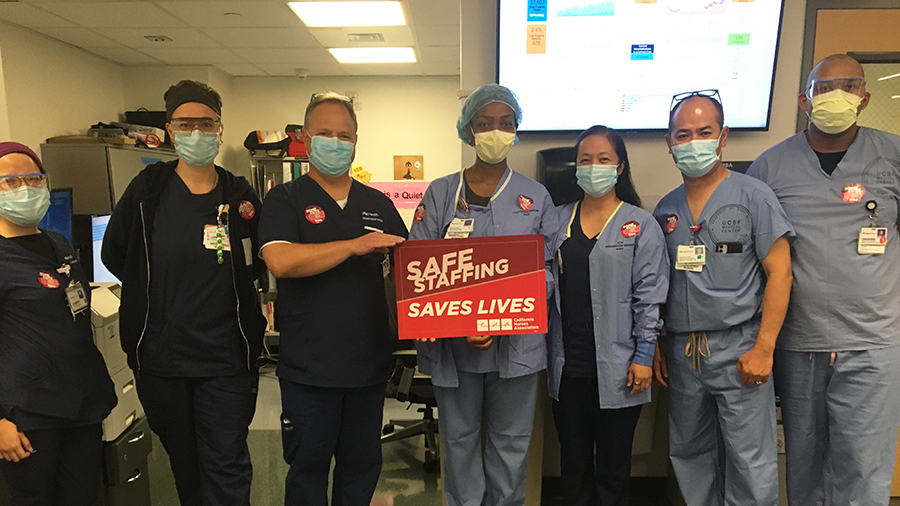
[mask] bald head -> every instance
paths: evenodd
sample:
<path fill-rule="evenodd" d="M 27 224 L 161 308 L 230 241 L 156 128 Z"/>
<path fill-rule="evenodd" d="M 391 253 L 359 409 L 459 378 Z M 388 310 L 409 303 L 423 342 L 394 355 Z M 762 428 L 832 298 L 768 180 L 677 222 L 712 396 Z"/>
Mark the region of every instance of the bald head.
<path fill-rule="evenodd" d="M 845 54 L 834 54 L 824 58 L 817 63 L 810 72 L 807 80 L 806 89 L 808 90 L 814 80 L 819 80 L 849 78 L 859 78 L 864 79 L 864 71 L 861 65 L 853 58 Z"/>

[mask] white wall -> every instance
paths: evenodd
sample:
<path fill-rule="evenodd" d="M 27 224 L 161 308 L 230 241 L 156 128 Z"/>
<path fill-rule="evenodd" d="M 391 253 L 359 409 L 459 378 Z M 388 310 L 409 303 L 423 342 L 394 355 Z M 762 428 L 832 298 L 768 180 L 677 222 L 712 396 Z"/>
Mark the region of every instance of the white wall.
<path fill-rule="evenodd" d="M 10 135 L 7 104 L 4 77 L 2 65 L 2 47 L 0 47 L 0 140 L 5 140 L 10 139 Z"/>
<path fill-rule="evenodd" d="M 122 67 L 87 52 L 0 21 L 0 49 L 2 53 L 2 81 L 5 93 L 8 134 L 2 137 L 24 143 L 37 151 L 46 138 L 59 135 L 84 134 L 90 125 L 99 122 L 118 121 L 124 108 Z M 3 123 L 0 119 L 0 134 Z"/>
<path fill-rule="evenodd" d="M 735 132 L 731 134 L 723 158 L 732 161 L 753 160 L 767 148 L 795 133 L 797 109 L 796 98 L 800 90 L 800 78 L 805 9 L 805 0 L 786 0 L 777 63 L 769 132 Z M 496 31 L 496 0 L 461 0 L 462 34 L 462 56 L 460 89 L 471 91 L 480 85 L 495 81 Z M 637 189 L 647 205 L 653 206 L 659 198 L 682 183 L 680 173 L 675 169 L 661 133 L 628 133 L 623 135 L 627 146 Z M 520 142 L 511 152 L 508 159 L 510 167 L 533 178 L 536 170 L 536 152 L 546 148 L 574 145 L 577 135 L 520 134 Z M 474 158 L 473 150 L 467 146 L 462 146 L 463 160 L 469 164 Z M 560 107 L 574 106 L 560 97 Z M 594 122 L 602 124 L 604 118 L 596 118 Z M 725 116 L 727 125 L 728 113 L 726 109 Z"/>

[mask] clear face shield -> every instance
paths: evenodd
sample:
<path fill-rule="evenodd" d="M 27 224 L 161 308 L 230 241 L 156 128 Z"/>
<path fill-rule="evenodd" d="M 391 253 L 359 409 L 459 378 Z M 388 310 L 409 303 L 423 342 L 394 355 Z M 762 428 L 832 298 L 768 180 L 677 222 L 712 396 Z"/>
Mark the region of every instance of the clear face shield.
<path fill-rule="evenodd" d="M 861 97 L 864 95 L 864 88 L 866 83 L 864 79 L 857 77 L 851 78 L 827 79 L 817 80 L 813 80 L 807 88 L 806 93 L 810 99 L 838 90 Z"/>

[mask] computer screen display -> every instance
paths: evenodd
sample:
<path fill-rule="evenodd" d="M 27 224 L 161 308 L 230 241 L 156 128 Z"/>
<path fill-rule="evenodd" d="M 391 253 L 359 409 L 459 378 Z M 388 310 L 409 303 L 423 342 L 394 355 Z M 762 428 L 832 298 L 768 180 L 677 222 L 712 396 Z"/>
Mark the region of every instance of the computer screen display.
<path fill-rule="evenodd" d="M 111 282 L 120 283 L 120 280 L 111 273 L 102 262 L 100 257 L 101 253 L 103 239 L 110 217 L 109 215 L 91 217 L 92 241 L 93 278 L 92 282 Z"/>
<path fill-rule="evenodd" d="M 72 190 L 69 188 L 55 189 L 50 191 L 50 207 L 39 224 L 39 228 L 61 234 L 71 243 L 73 240 L 73 211 Z"/>

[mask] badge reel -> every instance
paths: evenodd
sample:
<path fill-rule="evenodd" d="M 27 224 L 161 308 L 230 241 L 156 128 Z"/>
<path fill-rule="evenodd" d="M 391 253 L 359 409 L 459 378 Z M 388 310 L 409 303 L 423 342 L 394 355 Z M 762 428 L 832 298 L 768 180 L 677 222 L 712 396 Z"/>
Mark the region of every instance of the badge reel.
<path fill-rule="evenodd" d="M 227 216 L 229 208 L 228 204 L 223 204 L 218 207 L 217 222 L 215 225 L 205 225 L 203 233 L 203 244 L 206 249 L 215 250 L 217 253 L 217 263 L 221 264 L 224 263 L 223 252 L 227 251 L 231 252 L 228 225 L 224 223 L 223 215 Z"/>
<path fill-rule="evenodd" d="M 65 290 L 65 293 L 73 319 L 80 313 L 88 308 L 88 301 L 85 290 L 81 282 L 71 279 L 71 268 L 69 264 L 64 264 L 56 271 L 70 277 L 70 281 Z"/>
<path fill-rule="evenodd" d="M 704 245 L 694 245 L 694 239 L 695 235 L 700 228 L 700 224 L 691 228 L 691 236 L 689 245 L 678 245 L 675 266 L 675 270 L 682 270 L 692 272 L 702 272 L 703 268 L 706 263 L 706 253 Z"/>
<path fill-rule="evenodd" d="M 444 238 L 450 239 L 455 238 L 468 238 L 474 230 L 474 220 L 466 217 L 462 218 L 456 217 L 456 212 L 454 212 L 452 221 L 450 223 Z M 468 210 L 468 205 L 461 197 L 457 202 L 457 210 L 461 209 L 467 216 Z"/>
<path fill-rule="evenodd" d="M 877 227 L 877 202 L 873 200 L 866 202 L 865 207 L 868 212 L 872 224 L 868 227 L 862 227 L 859 232 L 858 243 L 858 253 L 862 255 L 869 254 L 884 254 L 886 246 L 888 229 L 885 227 Z"/>

